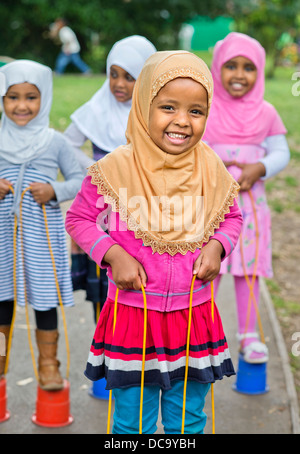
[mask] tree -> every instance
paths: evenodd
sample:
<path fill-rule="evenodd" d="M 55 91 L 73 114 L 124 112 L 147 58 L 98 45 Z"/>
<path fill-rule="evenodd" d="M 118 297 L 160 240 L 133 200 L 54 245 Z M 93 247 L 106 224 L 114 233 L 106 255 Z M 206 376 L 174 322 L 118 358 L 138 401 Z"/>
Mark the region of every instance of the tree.
<path fill-rule="evenodd" d="M 76 33 L 82 46 L 84 55 L 92 52 L 91 34 L 99 32 L 100 42 L 104 49 L 103 61 L 114 42 L 128 35 L 139 34 L 147 37 L 160 49 L 176 48 L 178 44 L 178 32 L 182 23 L 196 15 L 201 14 L 214 16 L 226 12 L 226 7 L 223 0 L 117 0 L 113 2 L 107 0 L 15 0 L 1 0 L 0 9 L 0 54 L 18 58 L 31 58 L 46 64 L 53 66 L 58 50 L 54 43 L 47 38 L 49 25 L 57 16 L 65 16 Z"/>
<path fill-rule="evenodd" d="M 273 76 L 278 59 L 278 54 L 280 50 L 277 45 L 278 41 L 282 34 L 292 28 L 297 28 L 298 15 L 300 10 L 300 0 L 234 0 L 231 5 L 231 12 L 235 20 L 236 26 L 236 30 L 242 32 L 246 33 L 255 38 L 262 44 L 271 60 L 271 66 L 268 73 L 269 78 Z"/>
<path fill-rule="evenodd" d="M 275 44 L 283 32 L 296 25 L 297 15 L 300 10 L 300 0 L 113 0 L 36 0 L 0 0 L 0 54 L 16 58 L 30 58 L 53 67 L 58 50 L 57 46 L 47 37 L 49 26 L 58 16 L 63 16 L 67 19 L 77 35 L 82 46 L 83 57 L 98 71 L 105 71 L 105 61 L 108 52 L 115 41 L 133 34 L 138 34 L 148 37 L 160 50 L 178 48 L 178 33 L 183 22 L 187 21 L 198 15 L 213 17 L 220 15 L 230 16 L 236 21 L 236 30 L 249 34 L 260 41 L 270 56 L 276 61 L 276 51 Z M 99 36 L 100 45 L 94 46 L 92 36 Z"/>

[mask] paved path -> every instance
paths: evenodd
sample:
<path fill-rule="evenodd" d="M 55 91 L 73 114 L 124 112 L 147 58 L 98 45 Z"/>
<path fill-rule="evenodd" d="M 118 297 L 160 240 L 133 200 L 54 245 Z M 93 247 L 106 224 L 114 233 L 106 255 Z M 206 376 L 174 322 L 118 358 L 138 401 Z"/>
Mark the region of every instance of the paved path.
<path fill-rule="evenodd" d="M 27 335 L 25 312 L 19 308 L 17 312 L 11 355 L 9 371 L 7 375 L 7 388 L 8 400 L 7 407 L 11 413 L 10 419 L 0 424 L 0 434 L 46 434 L 50 433 L 67 434 L 106 434 L 107 400 L 96 399 L 87 394 L 91 383 L 82 375 L 94 329 L 91 304 L 84 301 L 84 293 L 80 291 L 75 293 L 76 307 L 65 310 L 68 327 L 68 334 L 71 352 L 70 385 L 71 413 L 75 421 L 69 426 L 54 429 L 41 427 L 30 421 L 35 409 L 37 394 L 37 386 L 33 370 Z M 239 393 L 231 389 L 236 377 L 227 378 L 215 384 L 215 421 L 217 434 L 287 434 L 298 433 L 299 428 L 293 419 L 292 413 L 295 406 L 293 399 L 293 383 L 288 382 L 285 375 L 279 345 L 266 303 L 263 298 L 261 309 L 261 315 L 266 339 L 270 352 L 270 359 L 267 369 L 269 392 L 263 395 L 251 396 Z M 220 289 L 220 299 L 218 303 L 234 363 L 237 366 L 237 344 L 235 338 L 236 322 L 231 278 L 223 278 Z M 66 365 L 66 353 L 63 326 L 61 326 L 59 356 L 62 362 L 62 372 L 65 373 Z M 208 416 L 207 433 L 211 433 L 211 402 L 209 393 L 207 400 L 206 409 Z M 34 327 L 32 322 L 32 337 L 34 341 Z M 159 425 L 158 433 L 164 433 Z"/>
<path fill-rule="evenodd" d="M 71 413 L 74 418 L 73 424 L 60 428 L 44 428 L 33 423 L 31 418 L 35 411 L 37 395 L 37 384 L 34 374 L 28 341 L 25 312 L 22 308 L 18 308 L 13 339 L 9 369 L 6 379 L 8 400 L 7 407 L 11 414 L 11 418 L 0 424 L 0 434 L 105 434 L 106 430 L 108 401 L 96 399 L 90 396 L 88 392 L 91 385 L 83 374 L 94 330 L 93 314 L 91 304 L 84 300 L 84 292 L 78 290 L 75 294 L 75 307 L 65 309 L 70 347 L 70 374 L 69 378 L 70 388 Z M 299 412 L 294 385 L 288 363 L 288 357 L 277 320 L 265 285 L 262 285 L 262 301 L 260 310 L 265 337 L 269 348 L 270 358 L 267 368 L 267 382 L 270 390 L 266 394 L 251 396 L 236 392 L 232 388 L 236 378 L 225 378 L 215 384 L 215 416 L 216 434 L 288 434 L 299 433 Z M 234 364 L 238 366 L 237 342 L 235 337 L 236 329 L 236 318 L 232 278 L 226 275 L 221 282 L 218 304 Z M 62 363 L 62 374 L 66 371 L 66 351 L 62 319 L 60 315 L 60 337 L 59 358 Z M 206 411 L 208 418 L 206 432 L 211 434 L 211 405 L 210 394 L 207 395 Z M 31 330 L 36 359 L 37 355 L 35 346 L 34 323 L 32 310 L 30 316 L 32 325 Z M 159 424 L 158 433 L 164 433 Z"/>

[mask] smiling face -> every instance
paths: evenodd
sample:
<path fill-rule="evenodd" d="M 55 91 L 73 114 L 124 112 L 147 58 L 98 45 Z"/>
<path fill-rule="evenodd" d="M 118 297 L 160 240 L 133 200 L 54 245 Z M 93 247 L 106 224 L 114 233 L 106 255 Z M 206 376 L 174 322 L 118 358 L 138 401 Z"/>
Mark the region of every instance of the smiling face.
<path fill-rule="evenodd" d="M 257 75 L 257 69 L 252 61 L 242 56 L 238 56 L 224 63 L 221 69 L 221 79 L 224 87 L 229 94 L 234 97 L 239 98 L 243 96 L 249 92 L 254 86 L 256 81 Z"/>
<path fill-rule="evenodd" d="M 8 118 L 13 121 L 19 126 L 25 126 L 33 119 L 38 115 L 40 108 L 41 101 L 41 97 L 40 93 L 38 89 L 35 85 L 25 82 L 25 83 L 16 84 L 9 87 L 6 94 L 3 99 L 3 105 L 5 113 Z"/>
<path fill-rule="evenodd" d="M 125 102 L 131 100 L 132 96 L 135 80 L 129 73 L 122 68 L 116 65 L 112 65 L 110 68 L 110 74 L 109 79 L 110 89 L 112 93 L 115 97 L 117 101 L 121 102 Z"/>
<path fill-rule="evenodd" d="M 201 84 L 190 78 L 176 78 L 165 85 L 158 93 L 151 104 L 149 118 L 149 133 L 152 139 L 158 147 L 169 154 L 178 155 L 186 151 L 196 145 L 200 140 L 204 132 L 208 110 L 207 95 L 207 91 Z"/>

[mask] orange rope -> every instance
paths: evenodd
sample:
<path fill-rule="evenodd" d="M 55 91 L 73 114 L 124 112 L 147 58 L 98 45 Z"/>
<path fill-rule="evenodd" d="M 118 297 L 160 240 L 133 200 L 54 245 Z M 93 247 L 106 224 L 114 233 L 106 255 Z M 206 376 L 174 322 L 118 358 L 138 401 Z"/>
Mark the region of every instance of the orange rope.
<path fill-rule="evenodd" d="M 143 296 L 144 306 L 144 319 L 143 342 L 142 359 L 141 382 L 140 404 L 139 421 L 139 434 L 142 434 L 142 425 L 143 403 L 144 381 L 145 364 L 146 348 L 147 321 L 147 309 L 146 294 L 143 285 L 141 285 L 142 292 Z M 110 390 L 109 393 L 108 416 L 107 419 L 107 434 L 111 433 L 110 432 L 111 408 L 112 406 L 112 390 Z M 117 303 L 119 290 L 117 287 L 116 291 L 114 307 L 113 331 L 113 335 L 114 335 L 117 317 Z"/>
<path fill-rule="evenodd" d="M 197 276 L 197 274 L 193 275 L 190 292 L 189 306 L 188 325 L 187 333 L 186 348 L 186 357 L 185 374 L 184 381 L 183 396 L 182 417 L 182 421 L 181 434 L 184 434 L 185 417 L 186 399 L 186 390 L 187 386 L 188 370 L 189 357 L 190 335 L 191 325 L 192 309 L 192 305 L 193 289 L 195 280 Z"/>
<path fill-rule="evenodd" d="M 196 278 L 195 274 L 192 279 L 191 287 L 190 291 L 189 308 L 188 325 L 186 347 L 186 359 L 185 372 L 184 383 L 183 398 L 182 415 L 182 419 L 181 434 L 184 434 L 185 417 L 186 401 L 186 393 L 188 374 L 189 353 L 190 337 L 191 326 L 192 310 L 192 303 L 194 283 Z M 215 434 L 215 420 L 214 397 L 214 386 L 212 382 L 211 387 L 211 394 L 212 416 L 212 433 Z M 214 298 L 213 285 L 213 281 L 211 281 L 211 312 L 212 320 L 214 323 Z"/>
<path fill-rule="evenodd" d="M 17 247 L 16 242 L 17 222 L 17 218 L 15 217 L 14 221 L 13 244 L 13 272 L 14 294 L 14 305 L 11 326 L 8 338 L 7 351 L 5 364 L 4 371 L 4 375 L 6 375 L 8 369 L 12 340 L 14 326 L 16 314 L 17 297 L 16 274 L 16 267 Z M 10 190 L 14 195 L 14 190 L 12 186 L 10 186 Z"/>
<path fill-rule="evenodd" d="M 242 235 L 240 235 L 240 247 L 241 257 L 244 275 L 249 289 L 249 296 L 246 321 L 244 334 L 246 334 L 248 329 L 249 322 L 251 309 L 251 305 L 252 299 L 258 322 L 261 339 L 262 342 L 265 343 L 264 333 L 256 299 L 254 293 L 254 286 L 257 275 L 256 274 L 258 262 L 259 242 L 259 232 L 257 214 L 254 200 L 252 192 L 249 190 L 248 192 L 252 206 L 254 215 L 255 225 L 256 246 L 255 251 L 255 255 L 254 270 L 252 276 L 252 281 L 251 283 L 247 273 L 245 263 L 243 250 Z M 243 339 L 241 343 L 241 349 L 242 347 L 245 339 Z"/>
<path fill-rule="evenodd" d="M 215 414 L 214 395 L 214 385 L 212 382 L 211 387 L 211 398 L 212 416 L 212 434 L 215 434 Z M 213 323 L 214 323 L 214 292 L 213 281 L 211 281 L 211 315 Z"/>
<path fill-rule="evenodd" d="M 111 416 L 112 398 L 112 390 L 110 390 L 109 393 L 108 411 L 107 422 L 107 434 L 111 433 L 110 432 L 110 424 Z M 119 289 L 117 288 L 116 290 L 114 308 L 113 329 L 113 337 L 114 335 L 117 317 L 117 304 Z"/>
<path fill-rule="evenodd" d="M 22 204 L 23 198 L 25 194 L 29 189 L 30 191 L 30 186 L 23 191 L 21 195 L 20 208 L 20 215 L 19 213 L 20 219 L 20 248 L 22 264 L 23 269 L 24 273 L 24 291 L 25 307 L 26 311 L 27 329 L 29 344 L 29 346 L 31 354 L 33 366 L 34 371 L 37 381 L 39 381 L 39 378 L 38 371 L 35 359 L 34 354 L 31 337 L 30 326 L 28 310 L 28 307 L 27 292 L 25 274 L 25 263 L 24 259 L 23 240 L 22 216 Z"/>
<path fill-rule="evenodd" d="M 96 317 L 97 323 L 100 315 L 100 302 L 97 302 L 96 307 Z M 100 274 L 101 276 L 100 272 L 101 274 L 100 268 L 98 264 L 96 264 L 96 275 L 98 280 L 100 280 Z"/>
<path fill-rule="evenodd" d="M 45 205 L 43 204 L 42 206 L 43 210 L 45 226 L 48 243 L 48 246 L 52 262 L 52 264 L 55 280 L 57 293 L 60 307 L 61 308 L 63 324 L 64 328 L 66 348 L 67 352 L 67 357 L 66 376 L 67 380 L 69 378 L 70 362 L 70 352 L 67 331 L 66 319 L 64 310 L 63 305 L 60 289 L 58 281 L 56 268 L 54 256 L 51 245 L 50 237 L 49 233 L 46 209 Z"/>
<path fill-rule="evenodd" d="M 39 381 L 39 377 L 33 350 L 30 329 L 30 324 L 28 310 L 28 306 L 27 291 L 25 277 L 25 266 L 23 244 L 22 212 L 22 204 L 24 195 L 30 188 L 30 186 L 24 190 L 21 195 L 20 206 L 20 249 L 22 264 L 24 272 L 24 294 L 26 314 L 28 338 L 34 371 L 37 381 Z M 51 256 L 57 291 L 59 301 L 62 312 L 65 334 L 65 339 L 67 351 L 67 371 L 66 376 L 68 379 L 69 373 L 69 369 L 70 355 L 65 316 L 57 277 L 56 268 L 49 235 L 45 205 L 43 203 L 42 207 L 44 216 L 45 227 L 50 255 Z M 7 371 L 12 339 L 13 329 L 16 311 L 17 299 L 17 290 L 16 267 L 17 249 L 16 236 L 18 224 L 17 221 L 17 217 L 15 214 L 14 225 L 14 234 L 13 238 L 14 256 L 13 262 L 14 298 L 14 307 L 12 323 L 8 343 L 7 355 L 5 367 L 5 374 Z M 13 187 L 10 187 L 11 192 L 14 194 Z"/>

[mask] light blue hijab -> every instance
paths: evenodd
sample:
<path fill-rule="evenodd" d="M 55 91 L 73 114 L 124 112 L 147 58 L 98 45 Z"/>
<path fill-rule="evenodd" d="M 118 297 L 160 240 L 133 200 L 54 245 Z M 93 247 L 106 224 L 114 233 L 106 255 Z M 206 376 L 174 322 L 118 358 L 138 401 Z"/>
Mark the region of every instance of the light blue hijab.
<path fill-rule="evenodd" d="M 24 126 L 19 126 L 5 115 L 5 112 L 2 113 L 0 134 L 0 171 L 14 165 L 20 165 L 20 170 L 14 193 L 15 193 L 14 202 L 12 213 L 17 213 L 20 200 L 21 190 L 23 178 L 26 168 L 31 162 L 47 149 L 54 135 L 54 130 L 49 128 L 49 118 L 52 102 L 52 70 L 48 67 L 33 61 L 25 60 L 18 60 L 9 63 L 0 68 L 0 91 L 5 95 L 9 87 L 13 85 L 27 82 L 34 85 L 39 89 L 41 96 L 41 104 L 39 114 Z M 2 106 L 3 108 L 3 101 L 1 97 Z"/>
<path fill-rule="evenodd" d="M 79 130 L 93 143 L 101 149 L 107 152 L 112 151 L 120 145 L 125 145 L 127 141 L 125 135 L 129 112 L 131 108 L 132 100 L 125 102 L 119 102 L 111 92 L 109 85 L 110 66 L 116 65 L 122 68 L 127 72 L 135 79 L 138 77 L 145 62 L 156 50 L 153 44 L 143 36 L 133 35 L 116 42 L 113 46 L 107 57 L 106 68 L 107 78 L 102 86 L 93 96 L 90 100 L 79 108 L 71 115 L 71 119 Z"/>
<path fill-rule="evenodd" d="M 41 94 L 41 106 L 38 115 L 25 126 L 19 126 L 7 117 L 3 111 L 1 120 L 0 139 L 0 169 L 8 165 L 2 162 L 4 160 L 12 164 L 22 164 L 27 162 L 39 155 L 49 144 L 53 136 L 53 130 L 49 128 L 49 118 L 52 102 L 52 70 L 46 66 L 29 60 L 17 60 L 1 67 L 0 72 L 2 80 L 2 91 L 5 95 L 9 87 L 16 84 L 27 82 L 36 86 L 39 90 Z M 3 108 L 3 102 L 1 97 L 2 106 Z"/>

